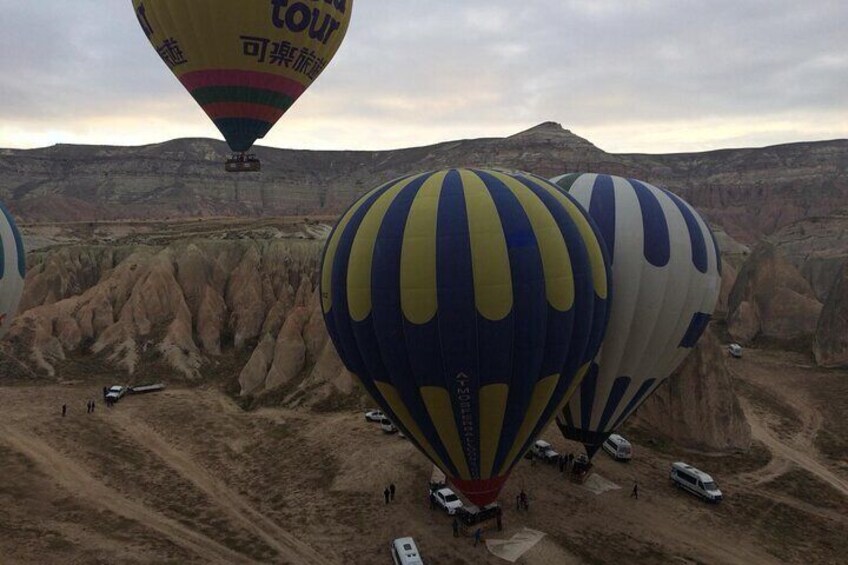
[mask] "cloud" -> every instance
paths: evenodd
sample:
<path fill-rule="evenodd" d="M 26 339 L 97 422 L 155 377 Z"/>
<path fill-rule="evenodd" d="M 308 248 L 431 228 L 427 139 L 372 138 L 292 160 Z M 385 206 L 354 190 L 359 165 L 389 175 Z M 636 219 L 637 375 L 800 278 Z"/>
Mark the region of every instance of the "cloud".
<path fill-rule="evenodd" d="M 625 3 L 615 0 L 427 0 L 355 0 L 351 30 L 335 61 L 262 143 L 287 147 L 371 149 L 420 145 L 450 139 L 509 134 L 542 121 L 555 120 L 611 151 L 672 151 L 847 136 L 848 125 L 848 36 L 842 28 L 848 19 L 848 4 L 840 0 L 806 3 L 784 0 L 632 0 Z M 0 0 L 4 16 L 0 25 L 0 146 L 20 147 L 58 142 L 135 143 L 160 141 L 168 137 L 201 135 L 219 137 L 217 131 L 156 57 L 140 31 L 128 1 L 80 0 L 73 2 L 31 2 Z"/>

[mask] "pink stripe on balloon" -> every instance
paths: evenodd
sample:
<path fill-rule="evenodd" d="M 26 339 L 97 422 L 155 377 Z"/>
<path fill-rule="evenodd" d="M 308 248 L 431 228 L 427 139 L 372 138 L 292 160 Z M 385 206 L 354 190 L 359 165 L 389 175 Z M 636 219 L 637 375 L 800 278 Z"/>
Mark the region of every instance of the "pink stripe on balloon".
<path fill-rule="evenodd" d="M 213 86 L 238 86 L 269 90 L 285 94 L 294 99 L 298 98 L 306 89 L 302 84 L 294 80 L 274 74 L 252 71 L 220 69 L 195 71 L 184 74 L 178 78 L 187 90 L 192 91 L 198 88 Z"/>

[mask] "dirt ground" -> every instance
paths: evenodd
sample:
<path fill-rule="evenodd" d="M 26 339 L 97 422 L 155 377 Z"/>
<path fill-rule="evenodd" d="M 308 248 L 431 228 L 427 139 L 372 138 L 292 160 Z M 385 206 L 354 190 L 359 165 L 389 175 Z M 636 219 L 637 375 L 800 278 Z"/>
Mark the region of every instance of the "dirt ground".
<path fill-rule="evenodd" d="M 85 401 L 99 398 L 103 383 L 82 381 L 58 385 L 9 384 L 0 390 L 0 563 L 391 563 L 387 545 L 392 538 L 413 535 L 427 563 L 452 564 L 504 563 L 468 538 L 453 539 L 449 517 L 430 508 L 425 495 L 431 467 L 405 439 L 386 435 L 357 412 L 318 414 L 266 408 L 246 413 L 219 389 L 170 389 L 164 393 L 126 398 L 109 410 L 99 401 L 94 414 L 86 414 Z M 687 452 L 656 439 L 637 434 L 634 461 L 619 464 L 599 453 L 595 472 L 622 488 L 597 495 L 566 480 L 554 467 L 522 460 L 503 491 L 505 531 L 491 537 L 507 538 L 526 527 L 548 534 L 518 563 L 844 563 L 848 547 L 848 461 L 839 440 L 848 398 L 843 392 L 848 372 L 818 370 L 797 354 L 749 350 L 733 367 L 756 443 L 749 453 L 728 455 Z M 671 461 L 686 460 L 713 474 L 725 494 L 725 502 L 713 507 L 673 488 L 667 477 Z M 578 451 L 553 428 L 545 436 L 559 451 Z M 522 487 L 530 496 L 530 512 L 516 512 L 513 501 Z M 381 492 L 391 481 L 397 485 L 397 499 L 387 506 Z M 634 481 L 639 485 L 639 500 L 630 497 Z M 69 407 L 67 417 L 60 416 L 63 402 Z"/>

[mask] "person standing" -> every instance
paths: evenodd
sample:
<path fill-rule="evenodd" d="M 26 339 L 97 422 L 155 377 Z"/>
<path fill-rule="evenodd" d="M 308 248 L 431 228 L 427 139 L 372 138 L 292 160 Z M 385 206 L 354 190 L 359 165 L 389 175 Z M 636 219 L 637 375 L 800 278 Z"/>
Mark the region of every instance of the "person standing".
<path fill-rule="evenodd" d="M 475 532 L 474 535 L 474 540 L 475 538 L 474 545 L 475 547 L 479 544 L 481 540 L 482 532 L 481 528 L 478 527 Z"/>
<path fill-rule="evenodd" d="M 457 518 L 455 517 L 453 520 L 452 526 L 453 532 L 453 537 L 458 539 L 459 535 L 459 523 Z"/>
<path fill-rule="evenodd" d="M 68 405 L 64 404 L 62 406 L 62 417 L 65 417 L 66 415 L 67 410 L 67 406 Z"/>
<path fill-rule="evenodd" d="M 92 399 L 91 402 L 91 413 L 94 413 L 95 411 L 96 404 L 96 400 Z"/>
<path fill-rule="evenodd" d="M 387 488 L 385 488 L 383 495 L 384 493 L 385 504 L 387 505 L 389 504 L 390 496 L 390 491 L 388 487 Z"/>
<path fill-rule="evenodd" d="M 389 487 L 390 491 L 390 499 L 393 503 L 395 496 L 396 488 L 394 483 L 391 483 Z"/>
<path fill-rule="evenodd" d="M 634 481 L 633 489 L 632 490 L 631 494 L 631 498 L 634 498 L 638 500 L 638 483 Z"/>

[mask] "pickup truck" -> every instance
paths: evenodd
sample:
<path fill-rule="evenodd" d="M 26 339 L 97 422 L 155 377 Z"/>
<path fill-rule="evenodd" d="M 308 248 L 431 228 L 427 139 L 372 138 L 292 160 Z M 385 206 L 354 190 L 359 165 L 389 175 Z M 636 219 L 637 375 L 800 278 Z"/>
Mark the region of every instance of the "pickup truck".
<path fill-rule="evenodd" d="M 127 386 L 122 386 L 116 385 L 110 387 L 105 395 L 105 399 L 107 402 L 114 403 L 121 399 L 127 392 Z"/>
<path fill-rule="evenodd" d="M 549 443 L 543 440 L 539 440 L 534 443 L 531 449 L 532 456 L 547 463 L 556 463 L 559 459 L 559 455 L 555 450 L 554 451 Z"/>

